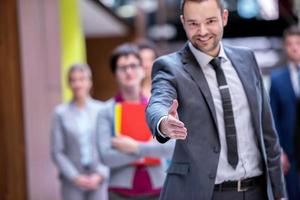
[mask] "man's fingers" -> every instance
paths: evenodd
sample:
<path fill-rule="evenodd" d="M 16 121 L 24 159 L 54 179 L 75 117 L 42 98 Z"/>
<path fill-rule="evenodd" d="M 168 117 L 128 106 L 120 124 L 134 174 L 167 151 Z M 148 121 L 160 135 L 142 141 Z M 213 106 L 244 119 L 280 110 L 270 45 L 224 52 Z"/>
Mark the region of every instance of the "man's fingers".
<path fill-rule="evenodd" d="M 171 135 L 170 138 L 175 139 L 179 139 L 183 140 L 186 139 L 187 135 L 185 134 L 175 134 L 175 133 Z"/>
<path fill-rule="evenodd" d="M 184 126 L 183 128 L 177 127 L 173 126 L 175 127 L 171 127 L 170 130 L 172 133 L 179 134 L 187 134 L 187 130 Z"/>
<path fill-rule="evenodd" d="M 187 135 L 187 130 L 183 122 L 182 122 L 175 117 L 171 115 L 168 115 L 168 117 L 162 120 L 161 124 L 160 125 L 160 129 L 163 134 L 173 139 L 185 139 Z"/>
<path fill-rule="evenodd" d="M 174 132 L 174 137 L 178 139 L 185 139 L 187 135 L 187 133 L 179 132 Z"/>
<path fill-rule="evenodd" d="M 170 128 L 170 138 L 175 139 L 185 139 L 187 135 L 187 129 L 185 128 L 179 128 L 173 127 L 175 128 Z"/>
<path fill-rule="evenodd" d="M 180 127 L 184 127 L 184 123 L 177 119 L 171 116 L 168 116 L 167 121 L 168 124 L 174 126 Z"/>

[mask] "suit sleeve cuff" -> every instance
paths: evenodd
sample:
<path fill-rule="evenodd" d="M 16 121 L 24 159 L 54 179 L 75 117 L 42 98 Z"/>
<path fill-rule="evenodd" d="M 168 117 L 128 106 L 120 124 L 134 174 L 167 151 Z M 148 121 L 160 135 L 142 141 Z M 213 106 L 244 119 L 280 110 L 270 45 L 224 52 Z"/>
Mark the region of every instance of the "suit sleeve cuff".
<path fill-rule="evenodd" d="M 161 121 L 166 118 L 168 117 L 166 116 L 164 116 L 160 118 L 157 124 L 156 128 L 159 135 L 164 138 L 168 138 L 167 137 L 164 133 L 161 132 L 159 128 L 160 126 Z"/>

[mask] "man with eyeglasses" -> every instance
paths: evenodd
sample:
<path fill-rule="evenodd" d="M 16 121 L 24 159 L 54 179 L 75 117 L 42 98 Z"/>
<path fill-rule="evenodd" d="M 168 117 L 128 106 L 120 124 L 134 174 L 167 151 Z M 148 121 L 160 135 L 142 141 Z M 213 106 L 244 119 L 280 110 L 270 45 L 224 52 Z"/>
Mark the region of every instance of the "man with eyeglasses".
<path fill-rule="evenodd" d="M 109 184 L 109 199 L 114 200 L 136 200 L 140 199 L 157 200 L 159 196 L 165 177 L 163 162 L 158 161 L 162 158 L 170 158 L 173 152 L 174 142 L 165 146 L 153 139 L 148 130 L 150 140 L 144 141 L 140 141 L 136 140 L 131 137 L 124 136 L 121 129 L 121 135 L 117 134 L 116 126 L 118 113 L 116 111 L 118 105 L 141 105 L 146 106 L 148 99 L 142 93 L 141 84 L 144 77 L 144 71 L 141 65 L 141 61 L 138 48 L 132 44 L 123 44 L 115 49 L 111 57 L 110 66 L 118 85 L 118 92 L 116 96 L 106 102 L 99 115 L 97 135 L 98 135 L 99 150 L 104 163 L 111 168 L 111 174 Z M 145 133 L 137 127 L 142 127 L 138 123 L 143 119 L 134 119 L 134 131 L 141 135 Z M 145 157 L 155 157 L 155 163 L 151 163 L 139 162 Z M 130 112 L 123 107 L 122 115 L 128 116 L 126 112 Z M 143 117 L 145 107 L 142 110 Z M 142 121 L 146 126 L 146 121 Z"/>
<path fill-rule="evenodd" d="M 252 50 L 222 45 L 223 28 L 227 24 L 228 14 L 221 0 L 182 0 L 181 9 L 181 20 L 188 39 L 187 43 L 180 51 L 160 57 L 154 64 L 152 75 L 152 95 L 147 110 L 147 119 L 153 133 L 159 142 L 164 143 L 176 140 L 175 149 L 161 196 L 161 200 L 246 200 L 285 199 L 286 193 L 280 161 L 280 148 L 273 121 L 267 96 L 265 92 L 259 69 Z"/>

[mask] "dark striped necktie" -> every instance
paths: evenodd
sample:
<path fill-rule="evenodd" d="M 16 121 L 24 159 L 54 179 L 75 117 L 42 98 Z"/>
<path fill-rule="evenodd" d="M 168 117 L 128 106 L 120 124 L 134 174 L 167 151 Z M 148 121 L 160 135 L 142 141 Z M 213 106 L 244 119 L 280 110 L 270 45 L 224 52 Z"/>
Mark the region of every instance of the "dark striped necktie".
<path fill-rule="evenodd" d="M 236 130 L 233 111 L 232 106 L 231 98 L 229 88 L 223 71 L 221 67 L 221 57 L 217 57 L 210 61 L 210 63 L 213 67 L 215 71 L 221 97 L 222 101 L 223 113 L 225 130 L 225 134 L 227 146 L 227 155 L 228 163 L 235 169 L 238 163 L 239 157 L 238 159 L 237 143 Z"/>

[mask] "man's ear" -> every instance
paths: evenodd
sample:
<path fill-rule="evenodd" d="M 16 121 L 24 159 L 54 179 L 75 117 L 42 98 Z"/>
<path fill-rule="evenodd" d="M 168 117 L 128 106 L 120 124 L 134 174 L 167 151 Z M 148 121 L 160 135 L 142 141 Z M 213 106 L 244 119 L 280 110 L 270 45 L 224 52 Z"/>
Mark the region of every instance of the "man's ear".
<path fill-rule="evenodd" d="M 184 16 L 182 15 L 180 15 L 180 19 L 183 26 L 184 24 Z"/>
<path fill-rule="evenodd" d="M 226 8 L 225 10 L 224 8 L 222 18 L 224 28 L 227 24 L 228 22 L 228 20 L 229 12 Z"/>

